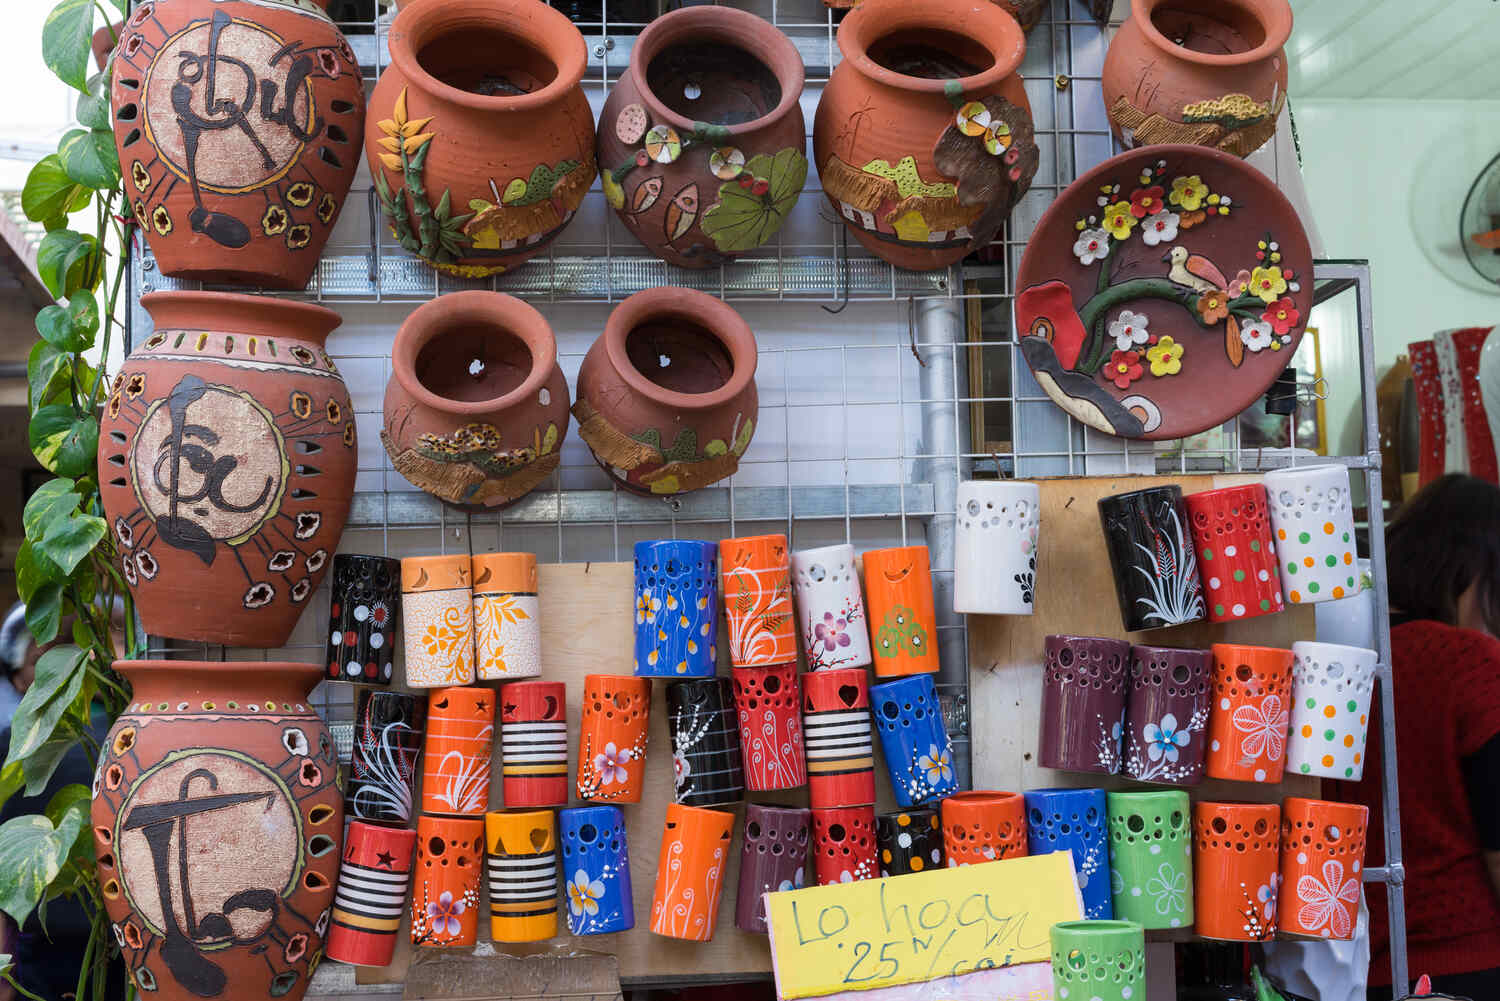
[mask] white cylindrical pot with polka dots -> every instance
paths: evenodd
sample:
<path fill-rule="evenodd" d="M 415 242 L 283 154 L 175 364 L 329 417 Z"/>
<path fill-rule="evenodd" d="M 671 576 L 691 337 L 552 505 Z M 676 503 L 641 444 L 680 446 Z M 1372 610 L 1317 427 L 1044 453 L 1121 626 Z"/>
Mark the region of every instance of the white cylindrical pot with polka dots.
<path fill-rule="evenodd" d="M 872 661 L 868 624 L 855 552 L 851 544 L 842 544 L 793 552 L 790 558 L 797 619 L 808 670 L 867 667 Z"/>
<path fill-rule="evenodd" d="M 1292 647 L 1294 658 L 1292 676 L 1293 707 L 1287 749 L 1287 772 L 1350 781 L 1362 779 L 1371 702 L 1378 656 L 1374 650 L 1328 643 L 1296 642 Z"/>
<path fill-rule="evenodd" d="M 965 481 L 958 485 L 954 594 L 954 611 L 963 614 L 1029 615 L 1033 612 L 1036 581 L 1037 548 L 1040 522 L 1039 486 L 1031 483 L 992 481 Z"/>
<path fill-rule="evenodd" d="M 1303 604 L 1334 600 L 1357 593 L 1360 577 L 1357 561 L 1348 469 L 1340 465 L 1319 465 L 1278 470 L 1267 474 L 1263 482 L 1270 500 L 1271 518 L 1284 594 L 1291 604 Z"/>

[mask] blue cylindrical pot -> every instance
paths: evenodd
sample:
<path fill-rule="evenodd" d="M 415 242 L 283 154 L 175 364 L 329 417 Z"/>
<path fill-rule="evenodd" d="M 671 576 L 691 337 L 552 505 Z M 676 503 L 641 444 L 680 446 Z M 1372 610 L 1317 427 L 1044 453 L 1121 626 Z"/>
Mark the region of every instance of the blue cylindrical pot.
<path fill-rule="evenodd" d="M 634 547 L 635 577 L 635 675 L 651 677 L 712 677 L 715 673 L 718 612 L 717 547 L 715 543 L 691 540 L 657 540 L 637 542 Z"/>
<path fill-rule="evenodd" d="M 947 733 L 932 676 L 920 673 L 870 687 L 871 710 L 895 798 L 899 806 L 907 808 L 941 800 L 959 789 L 954 768 L 952 743 Z"/>
<path fill-rule="evenodd" d="M 1105 791 L 1101 789 L 1058 789 L 1031 790 L 1024 793 L 1027 819 L 1030 853 L 1036 855 L 1065 850 L 1071 851 L 1085 910 L 1085 917 L 1090 920 L 1110 920 L 1113 914 L 1109 869 L 1107 803 Z"/>
<path fill-rule="evenodd" d="M 559 810 L 558 819 L 564 866 L 568 927 L 573 935 L 594 935 L 627 931 L 635 925 L 625 820 L 621 809 L 610 804 Z"/>

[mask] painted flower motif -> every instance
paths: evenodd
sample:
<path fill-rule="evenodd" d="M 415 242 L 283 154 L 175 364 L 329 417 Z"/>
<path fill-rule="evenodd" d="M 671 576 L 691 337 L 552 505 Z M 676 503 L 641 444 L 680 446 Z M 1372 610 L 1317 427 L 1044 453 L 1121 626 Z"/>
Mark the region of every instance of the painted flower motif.
<path fill-rule="evenodd" d="M 1126 389 L 1134 381 L 1142 377 L 1144 371 L 1140 361 L 1140 355 L 1133 351 L 1116 350 L 1112 354 L 1110 360 L 1105 368 L 1105 375 L 1117 388 Z"/>
<path fill-rule="evenodd" d="M 661 599 L 644 590 L 637 600 L 636 615 L 636 624 L 656 623 L 656 614 L 661 608 Z"/>
<path fill-rule="evenodd" d="M 1182 914 L 1185 910 L 1188 877 L 1186 871 L 1176 869 L 1168 863 L 1162 863 L 1159 868 L 1157 874 L 1146 882 L 1145 892 L 1154 898 L 1154 905 L 1158 914 L 1167 915 L 1174 913 Z"/>
<path fill-rule="evenodd" d="M 710 155 L 709 162 L 710 171 L 719 179 L 726 181 L 735 179 L 743 171 L 746 159 L 744 153 L 737 148 L 730 146 L 716 148 Z"/>
<path fill-rule="evenodd" d="M 1267 884 L 1263 884 L 1256 890 L 1256 899 L 1260 906 L 1265 921 L 1268 926 L 1274 924 L 1281 881 L 1281 877 L 1278 872 L 1272 871 Z"/>
<path fill-rule="evenodd" d="M 847 631 L 847 620 L 843 618 L 837 618 L 830 612 L 825 612 L 823 622 L 816 624 L 814 629 L 815 639 L 822 642 L 824 648 L 830 650 L 836 647 L 846 647 L 850 645 L 851 639 Z"/>
<path fill-rule="evenodd" d="M 436 901 L 428 902 L 426 914 L 434 934 L 439 935 L 458 936 L 461 931 L 460 917 L 466 909 L 466 902 L 461 898 L 455 899 L 451 891 L 443 891 Z"/>
<path fill-rule="evenodd" d="M 1177 238 L 1178 234 L 1180 218 L 1177 214 L 1169 211 L 1163 211 L 1142 222 L 1142 238 L 1144 243 L 1149 246 L 1156 246 L 1163 243 L 1169 243 Z"/>
<path fill-rule="evenodd" d="M 453 633 L 440 624 L 433 624 L 428 626 L 423 636 L 424 649 L 429 656 L 438 656 L 446 652 L 449 646 L 455 638 Z"/>
<path fill-rule="evenodd" d="M 680 157 L 682 150 L 681 140 L 677 133 L 669 125 L 659 124 L 649 129 L 645 136 L 644 148 L 649 160 L 664 164 L 670 164 Z"/>
<path fill-rule="evenodd" d="M 1269 323 L 1262 321 L 1247 321 L 1241 326 L 1240 333 L 1241 341 L 1247 349 L 1253 352 L 1258 352 L 1270 346 L 1273 340 L 1272 329 Z"/>
<path fill-rule="evenodd" d="M 1287 289 L 1287 283 L 1280 267 L 1273 265 L 1269 267 L 1257 267 L 1252 270 L 1250 281 L 1250 291 L 1268 305 L 1276 301 Z"/>
<path fill-rule="evenodd" d="M 1247 758 L 1256 758 L 1264 754 L 1270 762 L 1277 762 L 1281 758 L 1288 728 L 1289 712 L 1282 704 L 1280 696 L 1272 694 L 1266 696 L 1259 705 L 1244 705 L 1235 710 L 1231 718 L 1235 728 L 1246 735 L 1241 742 L 1241 754 Z"/>
<path fill-rule="evenodd" d="M 952 780 L 953 773 L 951 767 L 952 763 L 950 751 L 945 748 L 940 750 L 935 744 L 930 744 L 928 753 L 921 756 L 918 761 L 918 769 L 924 773 L 929 784 L 936 787 Z"/>
<path fill-rule="evenodd" d="M 1330 858 L 1322 864 L 1322 881 L 1312 875 L 1301 875 L 1297 887 L 1298 899 L 1303 903 L 1298 913 L 1298 923 L 1303 930 L 1345 939 L 1352 931 L 1351 909 L 1357 907 L 1360 893 L 1359 880 L 1346 877 L 1342 862 Z"/>
<path fill-rule="evenodd" d="M 1200 208 L 1209 191 L 1199 175 L 1191 175 L 1174 178 L 1168 198 L 1171 204 L 1176 205 L 1187 211 L 1195 211 Z"/>
<path fill-rule="evenodd" d="M 1163 188 L 1157 184 L 1146 188 L 1138 188 L 1131 192 L 1130 199 L 1130 210 L 1132 215 L 1138 219 L 1161 212 L 1165 206 L 1163 199 Z"/>
<path fill-rule="evenodd" d="M 287 190 L 286 198 L 293 206 L 301 208 L 310 204 L 316 192 L 315 188 L 310 182 L 301 181 L 292 184 Z"/>
<path fill-rule="evenodd" d="M 1118 895 L 1123 893 L 1125 888 L 1124 878 L 1118 869 L 1111 867 L 1110 872 L 1110 882 L 1112 895 Z"/>
<path fill-rule="evenodd" d="M 788 890 L 804 888 L 805 882 L 805 876 L 804 867 L 799 866 L 795 871 L 791 879 L 783 879 L 779 884 L 777 888 L 777 892 L 783 892 Z"/>
<path fill-rule="evenodd" d="M 1123 241 L 1129 237 L 1137 221 L 1131 210 L 1131 204 L 1124 202 L 1117 202 L 1108 206 L 1104 211 L 1103 226 L 1114 239 Z"/>
<path fill-rule="evenodd" d="M 595 770 L 599 775 L 601 784 L 607 786 L 617 782 L 624 784 L 628 777 L 625 765 L 634 758 L 630 749 L 617 749 L 615 743 L 610 742 L 605 745 L 602 753 L 596 755 L 594 761 Z"/>
<path fill-rule="evenodd" d="M 1184 346 L 1178 343 L 1170 336 L 1164 336 L 1147 350 L 1147 357 L 1149 361 L 1152 375 L 1158 377 L 1174 375 L 1181 371 Z"/>
<path fill-rule="evenodd" d="M 263 231 L 267 236 L 277 236 L 284 233 L 289 223 L 289 217 L 283 208 L 276 204 L 271 204 L 266 209 L 261 220 Z"/>
<path fill-rule="evenodd" d="M 1082 231 L 1073 247 L 1073 252 L 1083 266 L 1087 266 L 1108 256 L 1109 250 L 1109 233 L 1104 229 L 1090 228 Z"/>
<path fill-rule="evenodd" d="M 1166 713 L 1158 724 L 1148 723 L 1143 727 L 1143 737 L 1147 744 L 1147 755 L 1150 760 L 1158 761 L 1164 758 L 1169 762 L 1177 762 L 1179 755 L 1179 749 L 1187 746 L 1191 738 L 1189 732 L 1178 729 L 1178 722 L 1174 714 Z"/>
<path fill-rule="evenodd" d="M 1196 304 L 1196 308 L 1203 323 L 1211 325 L 1227 317 L 1229 296 L 1225 290 L 1216 290 L 1204 294 L 1199 297 Z"/>
<path fill-rule="evenodd" d="M 1251 279 L 1251 272 L 1244 269 L 1240 269 L 1229 283 L 1228 292 L 1233 298 L 1244 294 L 1249 290 Z"/>
<path fill-rule="evenodd" d="M 375 602 L 370 606 L 369 613 L 369 620 L 375 628 L 383 628 L 388 622 L 390 618 L 390 610 L 386 603 L 382 602 Z"/>
<path fill-rule="evenodd" d="M 1270 324 L 1277 335 L 1286 335 L 1300 318 L 1300 312 L 1296 307 L 1294 301 L 1289 297 L 1282 297 L 1271 303 L 1262 314 L 1261 319 Z"/>
<path fill-rule="evenodd" d="M 680 749 L 673 749 L 674 787 L 680 789 L 686 784 L 691 774 L 691 764 Z"/>
<path fill-rule="evenodd" d="M 598 914 L 599 910 L 598 902 L 605 892 L 603 881 L 590 879 L 588 873 L 580 868 L 567 883 L 570 912 L 576 916 L 588 915 L 593 916 Z"/>
<path fill-rule="evenodd" d="M 1124 351 L 1146 344 L 1149 339 L 1149 319 L 1147 315 L 1123 309 L 1116 318 L 1108 324 L 1108 335 L 1113 337 L 1119 350 Z"/>

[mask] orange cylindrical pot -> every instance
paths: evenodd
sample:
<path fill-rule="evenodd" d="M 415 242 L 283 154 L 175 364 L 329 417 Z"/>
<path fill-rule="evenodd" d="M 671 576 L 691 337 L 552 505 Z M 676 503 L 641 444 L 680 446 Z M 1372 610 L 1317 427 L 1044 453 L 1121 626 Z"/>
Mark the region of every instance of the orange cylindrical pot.
<path fill-rule="evenodd" d="M 936 616 L 928 549 L 924 546 L 907 546 L 866 551 L 863 555 L 869 620 L 875 672 L 878 676 L 887 677 L 939 671 L 939 658 L 936 647 Z"/>
<path fill-rule="evenodd" d="M 1282 781 L 1290 706 L 1292 650 L 1232 644 L 1215 644 L 1211 647 L 1213 680 L 1212 706 L 1208 723 L 1207 776 L 1214 778 L 1275 784 Z"/>
<path fill-rule="evenodd" d="M 587 675 L 584 680 L 579 739 L 576 791 L 579 800 L 618 803 L 639 803 L 643 790 L 644 764 L 648 741 L 651 688 L 649 679 L 616 675 Z"/>
<path fill-rule="evenodd" d="M 1028 840 L 1024 797 L 1018 793 L 998 791 L 974 791 L 954 794 L 941 801 L 944 853 L 948 867 L 958 867 L 1006 858 L 1022 857 L 1028 855 Z"/>
<path fill-rule="evenodd" d="M 1352 938 L 1359 905 L 1369 812 L 1366 806 L 1292 797 L 1284 800 L 1282 812 L 1278 927 L 1283 935 L 1345 939 Z"/>
<path fill-rule="evenodd" d="M 412 882 L 411 935 L 412 945 L 428 947 L 473 947 L 477 938 L 481 867 L 484 859 L 484 820 L 479 817 L 440 817 L 423 815 L 417 819 L 416 860 Z"/>
<path fill-rule="evenodd" d="M 483 815 L 488 806 L 496 698 L 492 689 L 476 688 L 440 688 L 429 693 L 426 734 L 423 754 L 422 807 L 423 813 L 456 815 Z"/>
<path fill-rule="evenodd" d="M 720 543 L 720 570 L 723 583 L 724 603 L 729 629 L 729 653 L 733 667 L 766 666 L 795 660 L 797 656 L 795 620 L 792 610 L 789 555 L 786 536 L 779 534 L 724 539 Z"/>
<path fill-rule="evenodd" d="M 1280 807 L 1275 804 L 1230 803 L 1201 801 L 1193 805 L 1195 921 L 1195 932 L 1206 938 L 1240 941 L 1262 941 L 1271 938 L 1276 930 L 1280 833 Z"/>
<path fill-rule="evenodd" d="M 814 127 L 814 155 L 822 187 L 851 234 L 872 252 L 898 267 L 919 270 L 942 268 L 989 244 L 1030 184 L 1039 162 L 1030 108 L 1018 70 L 1025 52 L 1025 38 L 1016 20 L 999 5 L 962 0 L 863 0 L 841 22 L 837 37 L 842 56 L 819 100 Z"/>
<path fill-rule="evenodd" d="M 534 0 L 411 0 L 396 18 L 389 32 L 390 60 L 371 95 L 364 146 L 383 214 L 398 244 L 448 274 L 475 279 L 509 270 L 546 248 L 573 216 L 595 177 L 594 117 L 580 84 L 588 60 L 585 40 L 564 14 Z"/>
<path fill-rule="evenodd" d="M 735 817 L 731 812 L 672 804 L 668 805 L 658 860 L 658 869 L 650 921 L 650 931 L 660 935 L 692 941 L 709 941 L 713 937 L 729 854 Z"/>
<path fill-rule="evenodd" d="M 1288 68 L 1283 46 L 1291 32 L 1293 17 L 1288 0 L 1131 0 L 1131 14 L 1110 42 L 1103 68 L 1103 96 L 1115 136 L 1127 147 L 1173 143 L 1189 143 L 1213 147 L 1240 156 L 1248 156 L 1272 137 L 1286 95 Z"/>
<path fill-rule="evenodd" d="M 545 940 L 557 934 L 558 894 L 556 820 L 553 810 L 490 812 L 485 817 L 491 938 L 498 942 L 525 942 Z"/>

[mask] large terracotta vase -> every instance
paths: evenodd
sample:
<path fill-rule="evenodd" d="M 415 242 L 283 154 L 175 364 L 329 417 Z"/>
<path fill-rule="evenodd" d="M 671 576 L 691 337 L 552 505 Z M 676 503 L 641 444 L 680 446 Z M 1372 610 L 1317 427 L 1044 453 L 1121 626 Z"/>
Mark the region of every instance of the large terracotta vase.
<path fill-rule="evenodd" d="M 449 503 L 472 506 L 493 506 L 508 503 L 530 491 L 557 468 L 568 425 L 568 385 L 558 365 L 556 345 L 550 325 L 536 309 L 514 297 L 474 289 L 442 296 L 416 309 L 398 331 L 392 350 L 392 379 L 387 383 L 381 439 L 397 471 L 413 484 Z"/>
<path fill-rule="evenodd" d="M 872 252 L 898 267 L 921 271 L 945 267 L 991 242 L 1036 172 L 1039 157 L 1029 105 L 1018 70 L 1025 51 L 1024 35 L 1013 17 L 999 5 L 954 0 L 864 0 L 839 24 L 838 43 L 843 56 L 820 99 L 815 118 L 813 150 L 823 189 L 851 234 Z"/>
<path fill-rule="evenodd" d="M 287 289 L 304 289 L 314 272 L 358 167 L 360 138 L 364 129 L 364 90 L 356 56 L 336 26 L 313 0 L 148 0 L 134 9 L 116 49 L 111 91 L 116 142 L 127 195 L 162 273 L 179 278 Z"/>
<path fill-rule="evenodd" d="M 733 474 L 752 439 L 759 409 L 756 384 L 757 350 L 754 334 L 736 311 L 715 297 L 688 289 L 665 286 L 649 289 L 629 297 L 611 313 L 602 336 L 592 345 L 581 366 L 574 412 L 580 433 L 599 463 L 620 485 L 640 493 L 673 494 L 699 489 Z"/>
<path fill-rule="evenodd" d="M 1131 0 L 1131 13 L 1110 42 L 1103 70 L 1103 94 L 1114 135 L 1128 147 L 1177 142 L 1208 146 L 1246 157 L 1271 138 L 1286 97 L 1288 70 L 1283 47 L 1292 29 L 1292 10 L 1287 0 Z"/>
<path fill-rule="evenodd" d="M 398 244 L 444 272 L 468 278 L 482 277 L 512 269 L 544 249 L 571 220 L 595 177 L 593 114 L 580 85 L 588 57 L 584 39 L 563 14 L 536 0 L 409 0 L 388 32 L 391 61 L 373 90 L 365 140 L 368 162 L 384 216 Z"/>
<path fill-rule="evenodd" d="M 300 999 L 321 956 L 339 866 L 343 819 L 335 744 L 307 697 L 323 676 L 317 665 L 272 662 L 253 665 L 188 661 L 127 661 L 114 664 L 132 685 L 132 700 L 105 739 L 93 787 L 92 822 L 100 888 L 113 935 L 140 996 L 175 1001 L 220 997 Z"/>
<path fill-rule="evenodd" d="M 599 124 L 598 157 L 604 193 L 626 226 L 654 255 L 679 266 L 705 268 L 754 250 L 773 239 L 797 201 L 806 178 L 805 127 L 800 104 L 805 67 L 793 43 L 768 21 L 729 6 L 685 6 L 652 22 L 633 45 L 628 68 L 607 99 Z"/>
<path fill-rule="evenodd" d="M 282 647 L 325 573 L 348 516 L 357 462 L 355 418 L 347 388 L 324 348 L 325 337 L 340 324 L 339 314 L 320 306 L 265 297 L 203 292 L 156 292 L 140 298 L 156 328 L 123 363 L 102 413 L 97 464 L 101 496 L 122 571 L 147 632 L 157 636 L 244 647 Z"/>

